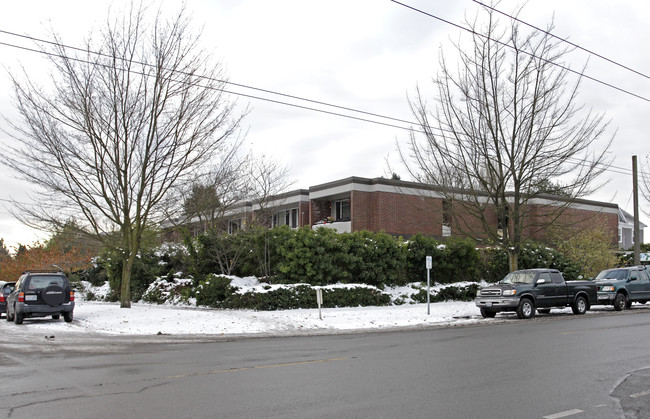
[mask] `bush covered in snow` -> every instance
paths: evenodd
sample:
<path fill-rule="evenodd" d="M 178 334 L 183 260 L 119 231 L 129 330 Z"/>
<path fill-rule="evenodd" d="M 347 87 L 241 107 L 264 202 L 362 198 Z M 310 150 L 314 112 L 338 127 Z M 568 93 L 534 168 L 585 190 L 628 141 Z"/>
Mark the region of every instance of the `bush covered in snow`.
<path fill-rule="evenodd" d="M 180 272 L 171 277 L 161 277 L 154 280 L 148 287 L 142 296 L 142 300 L 149 303 L 164 304 L 188 303 L 193 293 L 193 280 L 190 278 L 183 278 Z"/>
<path fill-rule="evenodd" d="M 228 282 L 229 275 L 240 277 L 257 277 L 273 284 L 302 284 L 312 286 L 328 286 L 336 284 L 362 284 L 380 289 L 403 286 L 413 282 L 426 280 L 427 272 L 425 264 L 425 256 L 432 256 L 433 264 L 430 274 L 431 283 L 456 284 L 460 282 L 496 282 L 508 273 L 508 260 L 505 251 L 497 247 L 477 248 L 475 243 L 468 239 L 449 238 L 443 242 L 430 237 L 415 235 L 406 241 L 384 233 L 360 232 L 339 234 L 333 230 L 304 228 L 293 230 L 285 226 L 271 229 L 245 229 L 233 235 L 214 232 L 187 239 L 185 245 L 165 244 L 157 248 L 141 252 L 133 267 L 131 280 L 133 301 L 168 301 L 166 291 L 180 295 L 181 291 L 172 291 L 165 288 L 177 284 L 179 277 L 192 278 L 193 282 L 181 285 L 183 298 L 197 297 L 200 305 L 218 307 L 254 307 L 289 306 L 302 298 L 301 290 L 277 291 L 279 303 L 267 302 L 268 296 L 243 297 Z M 579 274 L 575 263 L 557 251 L 540 244 L 526 243 L 518 260 L 520 268 L 556 268 L 562 271 L 567 279 L 575 279 Z M 94 267 L 80 274 L 81 279 L 97 285 L 110 281 L 112 291 L 104 300 L 118 301 L 121 277 L 121 261 L 116 249 L 97 258 Z M 344 296 L 331 295 L 344 304 L 362 305 L 378 296 L 367 291 L 359 291 L 358 297 L 350 297 L 347 290 Z M 219 275 L 226 275 L 225 279 L 219 279 Z"/>

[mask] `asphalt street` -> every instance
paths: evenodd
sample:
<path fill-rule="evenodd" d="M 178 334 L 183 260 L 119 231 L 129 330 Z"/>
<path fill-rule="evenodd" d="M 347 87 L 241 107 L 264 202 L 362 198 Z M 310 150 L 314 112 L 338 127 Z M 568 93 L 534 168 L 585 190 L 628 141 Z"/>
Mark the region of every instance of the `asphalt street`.
<path fill-rule="evenodd" d="M 242 338 L 152 336 L 148 337 L 81 335 L 31 341 L 11 339 L 11 329 L 0 326 L 3 339 L 0 343 L 0 417 L 13 418 L 86 418 L 145 417 L 294 418 L 471 418 L 488 417 L 511 418 L 650 418 L 650 310 L 634 309 L 620 313 L 610 312 L 596 316 L 549 315 L 526 321 L 514 319 L 471 326 L 317 336 Z"/>

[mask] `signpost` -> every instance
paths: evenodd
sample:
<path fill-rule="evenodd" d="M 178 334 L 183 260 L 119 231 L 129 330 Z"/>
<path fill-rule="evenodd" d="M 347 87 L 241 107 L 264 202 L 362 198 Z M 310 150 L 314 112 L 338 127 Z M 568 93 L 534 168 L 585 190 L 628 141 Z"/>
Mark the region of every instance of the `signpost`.
<path fill-rule="evenodd" d="M 316 292 L 317 301 L 319 313 L 319 319 L 322 320 L 322 318 L 321 307 L 323 302 L 323 298 L 322 289 L 317 287 Z"/>
<path fill-rule="evenodd" d="M 427 314 L 430 315 L 430 270 L 432 267 L 432 256 L 426 256 L 427 281 Z"/>

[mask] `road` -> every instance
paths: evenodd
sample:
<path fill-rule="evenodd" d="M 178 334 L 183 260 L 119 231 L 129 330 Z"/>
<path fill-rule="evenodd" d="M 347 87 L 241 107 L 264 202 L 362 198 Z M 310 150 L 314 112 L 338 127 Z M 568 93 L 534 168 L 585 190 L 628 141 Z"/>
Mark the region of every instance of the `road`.
<path fill-rule="evenodd" d="M 618 418 L 650 417 L 650 311 L 633 309 L 627 312 L 585 316 L 540 316 L 533 320 L 471 326 L 323 336 L 231 339 L 223 338 L 200 339 L 163 336 L 146 338 L 81 336 L 53 339 L 43 338 L 42 342 L 0 342 L 0 418 L 117 418 L 179 418 L 184 417 L 255 418 L 525 418 Z"/>

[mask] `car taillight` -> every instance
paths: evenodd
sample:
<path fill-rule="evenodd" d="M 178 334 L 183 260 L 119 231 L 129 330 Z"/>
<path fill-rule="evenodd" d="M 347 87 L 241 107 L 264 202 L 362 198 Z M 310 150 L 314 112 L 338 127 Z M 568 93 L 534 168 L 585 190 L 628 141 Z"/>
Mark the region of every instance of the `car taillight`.
<path fill-rule="evenodd" d="M 74 293 L 72 290 L 70 293 L 70 301 L 74 301 Z"/>
<path fill-rule="evenodd" d="M 18 298 L 18 302 L 24 302 L 24 295 L 25 295 L 22 291 L 20 294 L 19 292 Z"/>
<path fill-rule="evenodd" d="M 5 302 L 5 298 L 3 294 L 2 296 L 0 293 L 0 302 Z"/>

